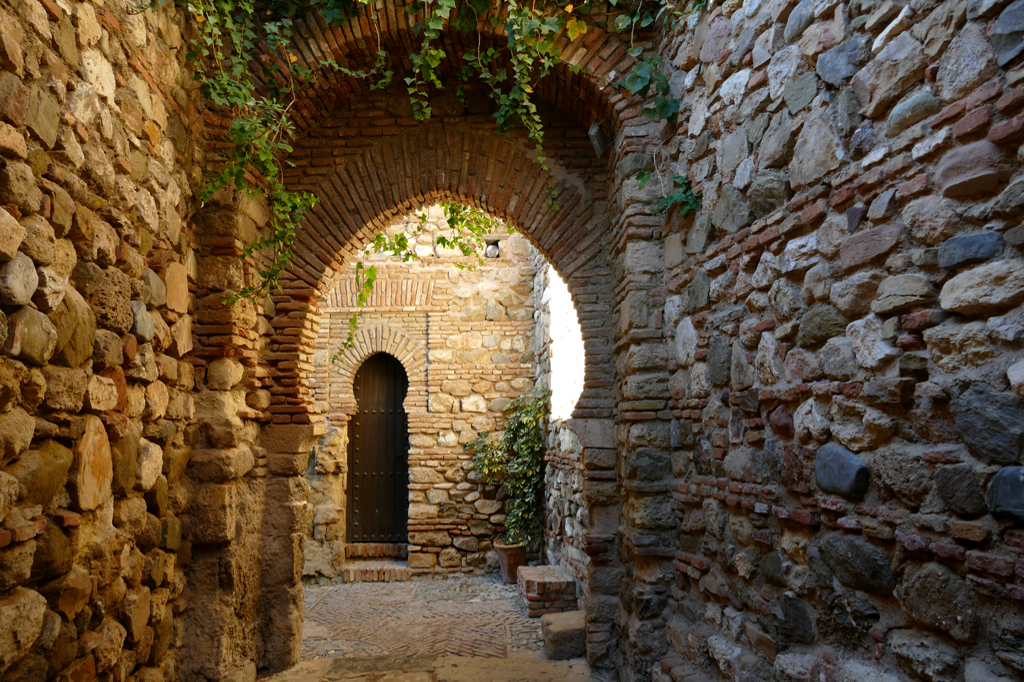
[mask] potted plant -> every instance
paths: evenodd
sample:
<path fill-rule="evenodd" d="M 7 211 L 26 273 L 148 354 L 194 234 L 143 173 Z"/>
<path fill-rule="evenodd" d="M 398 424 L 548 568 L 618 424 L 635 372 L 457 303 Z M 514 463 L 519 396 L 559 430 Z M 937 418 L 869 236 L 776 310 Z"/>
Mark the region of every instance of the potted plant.
<path fill-rule="evenodd" d="M 516 583 L 518 567 L 525 564 L 528 545 L 538 539 L 543 508 L 545 435 L 544 428 L 551 391 L 541 387 L 536 387 L 509 403 L 505 409 L 507 415 L 501 440 L 495 440 L 486 431 L 465 445 L 465 451 L 474 455 L 473 465 L 488 483 L 503 486 L 507 496 L 505 531 L 500 542 L 494 543 L 505 582 Z"/>

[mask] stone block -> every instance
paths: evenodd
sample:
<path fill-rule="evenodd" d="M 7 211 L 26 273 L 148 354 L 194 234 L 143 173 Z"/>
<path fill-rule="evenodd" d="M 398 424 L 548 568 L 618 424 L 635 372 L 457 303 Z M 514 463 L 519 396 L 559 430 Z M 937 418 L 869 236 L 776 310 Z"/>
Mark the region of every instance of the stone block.
<path fill-rule="evenodd" d="M 1024 399 L 1007 392 L 1001 392 L 982 382 L 975 382 L 951 401 L 951 408 L 957 429 L 971 453 L 986 463 L 1007 465 L 1018 464 L 1024 454 Z"/>
<path fill-rule="evenodd" d="M 1012 169 L 1002 148 L 988 140 L 981 140 L 951 150 L 942 157 L 934 173 L 934 182 L 944 196 L 952 198 L 993 193 L 1011 177 Z"/>
<path fill-rule="evenodd" d="M 21 225 L 12 215 L 5 210 L 0 210 L 0 262 L 8 262 L 17 255 L 22 244 L 28 235 L 26 228 Z"/>
<path fill-rule="evenodd" d="M 80 509 L 87 511 L 94 510 L 110 498 L 113 473 L 111 449 L 105 428 L 98 417 L 91 415 L 84 416 L 84 432 L 75 445 L 73 470 L 71 476 L 72 498 Z"/>
<path fill-rule="evenodd" d="M 853 91 L 862 106 L 861 113 L 870 118 L 876 118 L 904 92 L 923 79 L 926 63 L 922 46 L 912 36 L 908 31 L 901 34 L 887 44 L 878 55 L 855 75 L 852 82 Z"/>
<path fill-rule="evenodd" d="M 968 265 L 989 260 L 999 255 L 1005 247 L 1005 242 L 1001 234 L 997 232 L 984 232 L 975 234 L 958 236 L 943 242 L 938 251 L 938 263 L 941 268 L 952 270 Z"/>
<path fill-rule="evenodd" d="M 0 204 L 15 204 L 23 215 L 29 215 L 39 212 L 43 196 L 37 185 L 36 179 L 30 166 L 24 163 L 7 163 L 5 167 L 0 169 Z"/>
<path fill-rule="evenodd" d="M 541 627 L 545 653 L 548 660 L 566 660 L 586 657 L 586 624 L 584 611 L 575 610 L 559 613 L 545 614 L 541 619 Z"/>
<path fill-rule="evenodd" d="M 840 248 L 840 256 L 841 264 L 844 270 L 852 270 L 868 263 L 886 254 L 895 247 L 900 238 L 902 231 L 898 225 L 893 224 L 867 230 L 859 231 L 844 241 Z"/>
<path fill-rule="evenodd" d="M 970 643 L 976 641 L 981 623 L 976 596 L 966 581 L 950 568 L 942 564 L 933 562 L 908 566 L 902 581 L 894 593 L 906 612 L 919 623 L 945 632 L 958 641 Z"/>
<path fill-rule="evenodd" d="M 926 277 L 914 274 L 905 274 L 888 277 L 881 282 L 878 289 L 876 298 L 871 305 L 872 312 L 880 314 L 890 314 L 909 310 L 914 307 L 927 306 L 933 304 L 936 298 L 936 292 Z"/>
<path fill-rule="evenodd" d="M 206 385 L 209 390 L 229 390 L 233 388 L 242 380 L 244 373 L 244 369 L 239 361 L 229 358 L 221 358 L 213 361 L 207 368 L 206 375 Z"/>
<path fill-rule="evenodd" d="M 166 304 L 169 309 L 178 313 L 187 313 L 189 306 L 188 274 L 186 269 L 181 263 L 171 262 L 162 275 L 166 286 Z"/>
<path fill-rule="evenodd" d="M 4 623 L 4 627 L 0 629 L 0 674 L 4 673 L 16 662 L 25 656 L 38 638 L 42 629 L 44 613 L 46 608 L 46 601 L 39 593 L 29 589 L 18 587 L 0 599 L 0 622 Z"/>
<path fill-rule="evenodd" d="M 39 283 L 39 279 L 33 260 L 23 253 L 18 252 L 7 262 L 0 266 L 0 304 L 11 306 L 21 306 L 30 304 Z"/>
<path fill-rule="evenodd" d="M 19 407 L 0 415 L 0 465 L 4 465 L 16 459 L 30 447 L 35 429 L 35 420 L 23 409 Z"/>
<path fill-rule="evenodd" d="M 855 498 L 863 498 L 868 489 L 870 476 L 868 468 L 862 460 L 851 452 L 837 443 L 828 443 L 819 449 L 815 456 L 815 473 L 817 486 L 824 491 Z"/>
<path fill-rule="evenodd" d="M 969 315 L 976 314 L 992 314 L 1015 305 L 1024 299 L 1024 261 L 1016 259 L 1006 259 L 998 261 L 986 263 L 961 273 L 946 282 L 943 286 L 940 296 L 940 305 L 945 310 Z"/>
<path fill-rule="evenodd" d="M 197 544 L 220 544 L 231 541 L 235 538 L 237 522 L 237 496 L 234 484 L 206 484 L 197 490 L 191 506 L 192 521 L 191 525 L 192 539 Z"/>
<path fill-rule="evenodd" d="M 1024 523 L 1024 467 L 1015 466 L 1001 468 L 992 479 L 987 494 L 987 501 L 990 511 L 995 515 L 1012 517 L 1020 523 Z"/>
<path fill-rule="evenodd" d="M 55 495 L 64 487 L 73 459 L 73 452 L 54 440 L 46 440 L 35 449 L 24 453 L 7 471 L 18 479 L 23 491 L 22 501 L 27 504 L 38 504 L 44 509 L 48 508 Z"/>
<path fill-rule="evenodd" d="M 896 579 L 891 568 L 891 559 L 865 539 L 833 532 L 821 541 L 819 548 L 824 563 L 842 583 L 854 589 L 877 594 L 891 594 L 896 585 Z"/>
<path fill-rule="evenodd" d="M 992 45 L 996 54 L 997 63 L 1001 67 L 1005 66 L 1024 50 L 1024 1 L 1019 0 L 1007 6 L 993 25 L 991 35 Z"/>
<path fill-rule="evenodd" d="M 72 367 L 79 367 L 94 354 L 94 340 L 97 334 L 95 314 L 82 296 L 73 287 L 67 287 L 60 305 L 47 315 L 57 332 L 57 341 L 53 361 Z"/>

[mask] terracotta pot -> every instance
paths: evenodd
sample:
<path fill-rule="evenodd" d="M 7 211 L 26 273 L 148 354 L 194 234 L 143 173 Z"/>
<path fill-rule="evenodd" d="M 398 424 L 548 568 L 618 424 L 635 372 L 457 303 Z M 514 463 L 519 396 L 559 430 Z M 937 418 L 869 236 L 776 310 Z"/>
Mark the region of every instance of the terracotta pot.
<path fill-rule="evenodd" d="M 517 572 L 519 567 L 527 564 L 527 550 L 525 544 L 505 545 L 495 541 L 494 546 L 497 553 L 503 579 L 505 583 L 517 583 Z"/>

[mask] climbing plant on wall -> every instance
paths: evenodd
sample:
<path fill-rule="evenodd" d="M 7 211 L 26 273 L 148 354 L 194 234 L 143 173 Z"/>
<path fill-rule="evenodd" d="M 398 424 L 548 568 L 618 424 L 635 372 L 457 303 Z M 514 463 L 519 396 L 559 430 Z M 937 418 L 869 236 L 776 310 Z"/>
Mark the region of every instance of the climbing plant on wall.
<path fill-rule="evenodd" d="M 392 85 L 396 71 L 382 46 L 378 13 L 386 10 L 369 0 L 177 0 L 190 17 L 189 60 L 196 65 L 194 76 L 207 100 L 227 114 L 230 121 L 226 134 L 228 144 L 200 197 L 205 202 L 220 190 L 229 189 L 266 198 L 270 216 L 267 233 L 245 248 L 244 257 L 262 254 L 257 279 L 232 297 L 260 298 L 274 289 L 293 252 L 294 240 L 304 218 L 317 199 L 309 192 L 288 190 L 283 180 L 296 131 L 292 115 L 301 88 L 325 69 L 366 81 L 372 90 Z M 680 104 L 671 97 L 658 55 L 644 55 L 638 36 L 660 25 L 671 30 L 684 14 L 702 10 L 707 0 L 613 0 L 597 3 L 587 0 L 577 6 L 570 0 L 417 0 L 408 6 L 418 44 L 401 79 L 418 120 L 431 118 L 430 93 L 444 87 L 438 70 L 445 60 L 465 65 L 458 74 L 460 97 L 472 78 L 485 85 L 495 104 L 494 117 L 499 130 L 523 129 L 533 144 L 540 164 L 547 171 L 543 145 L 544 125 L 533 97 L 534 86 L 552 71 L 558 59 L 557 38 L 564 30 L 572 40 L 586 33 L 595 24 L 623 35 L 637 64 L 617 85 L 650 102 L 643 112 L 650 118 L 674 118 Z M 329 25 L 340 25 L 359 17 L 367 17 L 378 47 L 372 67 L 353 70 L 331 59 L 304 60 L 292 51 L 293 19 L 307 12 L 318 12 Z M 440 40 L 443 30 L 472 32 L 485 20 L 508 35 L 504 46 L 478 44 L 454 56 L 445 51 L 452 48 Z M 454 230 L 449 245 L 467 253 L 478 245 L 485 226 L 477 212 L 460 215 L 454 210 L 447 216 Z M 411 258 L 407 245 L 385 238 L 374 243 L 375 251 Z M 356 269 L 362 303 L 372 291 L 374 270 L 360 266 Z M 554 205 L 554 186 L 549 182 L 550 204 Z"/>
<path fill-rule="evenodd" d="M 465 445 L 464 451 L 473 455 L 473 466 L 487 482 L 503 486 L 507 494 L 504 542 L 509 545 L 529 544 L 538 538 L 543 509 L 545 434 L 551 391 L 543 387 L 536 387 L 509 403 L 505 408 L 506 420 L 501 438 L 497 439 L 485 432 Z"/>

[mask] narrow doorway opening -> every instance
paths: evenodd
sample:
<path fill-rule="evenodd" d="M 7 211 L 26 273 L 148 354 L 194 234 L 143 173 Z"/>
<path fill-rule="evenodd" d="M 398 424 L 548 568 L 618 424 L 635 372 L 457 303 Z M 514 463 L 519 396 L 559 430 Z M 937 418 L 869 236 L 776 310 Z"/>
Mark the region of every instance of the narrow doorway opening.
<path fill-rule="evenodd" d="M 407 518 L 409 474 L 408 461 L 409 440 L 408 421 L 403 405 L 408 389 L 408 377 L 400 361 L 392 355 L 380 352 L 367 359 L 356 373 L 352 390 L 358 407 L 350 423 L 349 464 L 346 492 L 350 502 L 347 523 L 347 536 L 350 543 L 406 543 L 408 530 Z"/>

